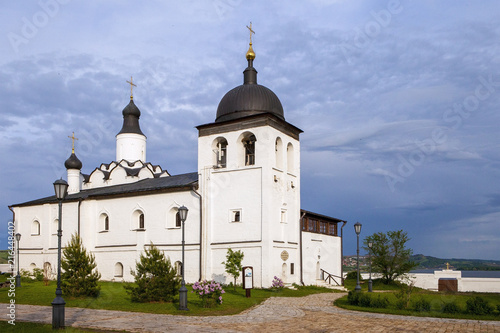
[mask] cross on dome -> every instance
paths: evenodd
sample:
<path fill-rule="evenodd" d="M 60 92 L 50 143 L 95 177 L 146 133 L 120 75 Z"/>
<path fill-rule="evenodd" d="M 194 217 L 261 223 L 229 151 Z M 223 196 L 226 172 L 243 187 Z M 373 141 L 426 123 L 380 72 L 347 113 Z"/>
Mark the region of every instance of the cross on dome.
<path fill-rule="evenodd" d="M 130 81 L 127 80 L 126 82 L 130 84 L 130 85 L 131 92 L 130 99 L 133 100 L 133 88 L 134 86 L 137 87 L 137 85 L 133 83 L 133 80 L 132 75 Z"/>
<path fill-rule="evenodd" d="M 68 136 L 68 138 L 72 139 L 72 153 L 75 153 L 75 140 L 78 140 L 78 138 L 76 138 L 74 133 L 73 131 L 72 136 Z"/>

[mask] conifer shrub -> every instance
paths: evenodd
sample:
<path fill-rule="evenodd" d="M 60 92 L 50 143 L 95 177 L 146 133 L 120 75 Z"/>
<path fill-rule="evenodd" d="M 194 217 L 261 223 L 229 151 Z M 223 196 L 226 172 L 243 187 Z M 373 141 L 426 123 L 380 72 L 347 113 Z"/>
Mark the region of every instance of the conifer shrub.
<path fill-rule="evenodd" d="M 65 247 L 61 261 L 61 267 L 63 271 L 61 274 L 61 287 L 64 294 L 75 297 L 84 296 L 98 297 L 100 290 L 100 286 L 98 282 L 101 276 L 96 268 L 95 257 L 90 253 L 88 254 L 83 244 L 79 235 L 73 234 L 70 241 Z"/>
<path fill-rule="evenodd" d="M 135 279 L 134 283 L 124 285 L 125 290 L 130 295 L 132 302 L 171 302 L 177 294 L 180 286 L 180 277 L 178 277 L 175 270 L 172 266 L 169 258 L 166 258 L 164 254 L 155 246 L 151 243 L 150 250 L 146 249 L 144 254 L 141 254 L 139 262 L 136 262 L 136 271 L 130 270 Z"/>
<path fill-rule="evenodd" d="M 442 307 L 442 309 L 443 313 L 453 314 L 457 314 L 462 312 L 462 311 L 458 304 L 454 301 L 453 301 L 449 303 L 445 303 Z"/>
<path fill-rule="evenodd" d="M 477 315 L 481 315 L 490 314 L 493 312 L 493 306 L 492 306 L 485 300 L 481 297 L 479 296 L 475 296 L 477 297 L 469 298 L 466 302 L 466 313 Z"/>

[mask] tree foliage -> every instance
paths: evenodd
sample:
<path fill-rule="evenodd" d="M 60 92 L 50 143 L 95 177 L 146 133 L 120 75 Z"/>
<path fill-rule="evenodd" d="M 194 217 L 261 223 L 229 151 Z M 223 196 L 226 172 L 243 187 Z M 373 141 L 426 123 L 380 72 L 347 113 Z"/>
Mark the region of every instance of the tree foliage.
<path fill-rule="evenodd" d="M 130 270 L 135 279 L 135 283 L 125 285 L 125 289 L 130 296 L 133 302 L 156 302 L 161 301 L 170 303 L 178 292 L 180 285 L 180 280 L 171 264 L 170 259 L 165 256 L 157 247 L 152 244 L 150 248 L 145 250 L 145 254 L 141 254 L 139 262 L 136 262 L 136 271 Z"/>
<path fill-rule="evenodd" d="M 412 253 L 411 249 L 406 248 L 406 244 L 410 239 L 407 234 L 407 233 L 402 230 L 397 231 L 388 231 L 387 233 L 379 232 L 365 238 L 364 243 L 364 247 L 365 251 L 369 252 L 368 243 L 372 241 L 371 256 L 373 270 L 382 274 L 382 279 L 384 283 L 388 284 L 393 281 L 398 277 L 408 272 L 418 265 L 410 260 Z"/>
<path fill-rule="evenodd" d="M 236 281 L 242 269 L 242 261 L 244 257 L 244 253 L 240 250 L 236 251 L 234 251 L 230 248 L 229 248 L 226 255 L 226 261 L 221 263 L 226 266 L 225 267 L 225 271 L 229 274 L 233 276 L 234 280 L 234 289 L 236 285 Z"/>
<path fill-rule="evenodd" d="M 91 296 L 95 297 L 99 295 L 100 289 L 98 282 L 101 276 L 96 267 L 95 258 L 93 254 L 87 252 L 79 235 L 73 234 L 70 241 L 66 246 L 63 252 L 63 257 L 61 261 L 61 267 L 63 271 L 61 275 L 61 287 L 64 294 L 75 297 L 82 296 Z"/>

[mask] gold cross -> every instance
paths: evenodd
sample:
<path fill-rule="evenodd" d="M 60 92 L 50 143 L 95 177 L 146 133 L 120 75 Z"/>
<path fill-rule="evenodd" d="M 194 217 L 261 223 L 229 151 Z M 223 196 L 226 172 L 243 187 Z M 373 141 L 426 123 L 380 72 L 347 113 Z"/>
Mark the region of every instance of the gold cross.
<path fill-rule="evenodd" d="M 137 85 L 133 83 L 133 80 L 131 75 L 131 80 L 129 81 L 127 80 L 126 82 L 130 84 L 131 94 L 130 98 L 131 98 L 132 101 L 133 99 L 133 88 L 134 86 L 137 87 Z"/>
<path fill-rule="evenodd" d="M 449 269 L 449 263 L 446 263 L 447 269 L 448 271 Z"/>
<path fill-rule="evenodd" d="M 245 26 L 249 29 L 250 39 L 250 44 L 252 44 L 252 34 L 256 34 L 255 33 L 252 29 L 252 22 L 250 22 L 250 26 Z"/>
<path fill-rule="evenodd" d="M 75 151 L 75 140 L 77 140 L 79 139 L 75 137 L 74 133 L 73 131 L 72 136 L 68 136 L 68 138 L 72 139 L 72 152 L 74 155 Z"/>

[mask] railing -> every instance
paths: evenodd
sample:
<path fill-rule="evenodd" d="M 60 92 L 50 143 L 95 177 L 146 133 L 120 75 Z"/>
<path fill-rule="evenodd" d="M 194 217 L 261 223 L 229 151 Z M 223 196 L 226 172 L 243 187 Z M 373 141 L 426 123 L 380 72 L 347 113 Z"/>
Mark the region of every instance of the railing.
<path fill-rule="evenodd" d="M 338 282 L 335 278 L 341 279 L 339 280 L 342 281 L 342 278 L 339 276 L 334 275 L 322 269 L 320 269 L 321 273 L 321 279 L 325 281 L 326 283 L 331 284 L 332 284 L 333 281 L 337 286 L 341 286 L 341 283 L 338 283 Z M 326 274 L 326 278 L 325 276 Z"/>

